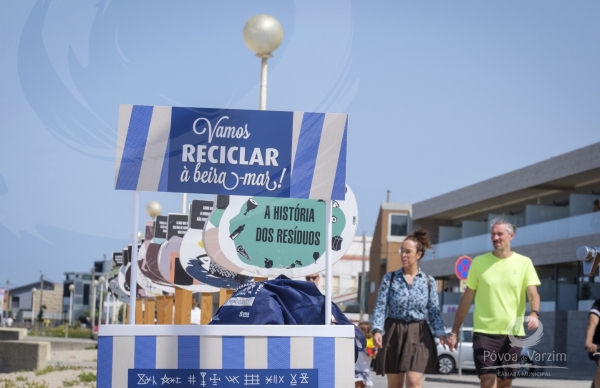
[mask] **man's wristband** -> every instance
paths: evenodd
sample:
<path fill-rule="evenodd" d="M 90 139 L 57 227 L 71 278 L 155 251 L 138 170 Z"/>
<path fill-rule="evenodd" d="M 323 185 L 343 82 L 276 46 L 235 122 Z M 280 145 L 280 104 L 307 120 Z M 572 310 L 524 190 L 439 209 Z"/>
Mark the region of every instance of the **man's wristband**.
<path fill-rule="evenodd" d="M 531 313 L 535 313 L 539 319 L 540 315 L 539 312 L 536 310 L 531 310 Z"/>
<path fill-rule="evenodd" d="M 379 333 L 381 333 L 381 330 L 379 329 L 373 329 L 372 332 L 372 334 Z"/>

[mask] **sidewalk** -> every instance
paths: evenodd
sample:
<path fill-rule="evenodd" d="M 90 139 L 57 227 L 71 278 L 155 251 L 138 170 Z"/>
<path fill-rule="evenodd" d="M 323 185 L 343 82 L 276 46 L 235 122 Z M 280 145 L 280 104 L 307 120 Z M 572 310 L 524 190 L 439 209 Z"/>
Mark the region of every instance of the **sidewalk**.
<path fill-rule="evenodd" d="M 560 378 L 520 378 L 513 380 L 512 388 L 562 388 L 566 387 L 573 388 L 590 388 L 592 378 L 584 375 L 574 374 L 572 375 L 576 380 Z M 443 375 L 426 375 L 423 387 L 437 387 L 470 388 L 479 386 L 479 380 L 476 374 L 472 373 L 464 373 L 460 378 L 457 374 Z M 374 384 L 374 388 L 387 388 L 387 378 L 380 376 L 376 376 L 372 371 L 372 377 Z M 585 378 L 585 380 L 577 380 L 577 378 Z"/>

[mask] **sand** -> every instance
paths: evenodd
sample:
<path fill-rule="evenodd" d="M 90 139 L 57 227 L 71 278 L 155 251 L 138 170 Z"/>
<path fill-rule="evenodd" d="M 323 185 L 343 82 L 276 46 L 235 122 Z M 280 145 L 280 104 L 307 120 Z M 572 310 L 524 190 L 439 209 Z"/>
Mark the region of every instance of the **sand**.
<path fill-rule="evenodd" d="M 78 377 L 83 373 L 92 373 L 96 376 L 96 370 L 97 350 L 93 349 L 91 350 L 81 350 L 53 351 L 48 365 L 54 371 L 36 376 L 34 372 L 24 372 L 0 373 L 0 388 L 46 388 L 71 387 L 75 388 L 92 387 L 96 387 L 96 382 L 82 382 Z"/>

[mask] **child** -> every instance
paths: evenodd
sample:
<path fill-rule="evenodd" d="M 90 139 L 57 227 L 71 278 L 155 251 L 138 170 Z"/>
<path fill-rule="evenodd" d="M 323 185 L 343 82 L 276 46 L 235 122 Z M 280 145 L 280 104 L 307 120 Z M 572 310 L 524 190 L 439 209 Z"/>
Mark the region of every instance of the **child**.
<path fill-rule="evenodd" d="M 367 345 L 364 350 L 359 352 L 357 360 L 355 364 L 355 388 L 373 387 L 370 370 L 371 360 L 375 355 L 377 350 L 374 346 L 371 331 L 371 325 L 367 322 L 362 322 L 358 324 L 358 328 L 362 331 L 367 341 Z"/>

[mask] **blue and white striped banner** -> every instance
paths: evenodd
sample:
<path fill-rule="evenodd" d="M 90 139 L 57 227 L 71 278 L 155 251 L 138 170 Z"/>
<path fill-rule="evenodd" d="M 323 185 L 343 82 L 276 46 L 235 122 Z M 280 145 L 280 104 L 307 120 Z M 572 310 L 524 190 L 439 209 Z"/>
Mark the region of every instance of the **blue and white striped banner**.
<path fill-rule="evenodd" d="M 262 111 L 127 105 L 120 105 L 116 162 L 116 189 L 128 190 L 176 192 L 343 200 L 345 196 L 347 132 L 347 114 Z"/>
<path fill-rule="evenodd" d="M 349 326 L 199 326 L 110 325 L 101 327 L 98 345 L 98 388 L 127 387 L 128 373 L 131 369 L 255 369 L 275 370 L 298 369 L 318 369 L 318 388 L 345 388 L 353 385 L 354 377 L 354 328 Z M 180 335 L 164 333 L 161 331 L 180 332 Z M 215 335 L 220 332 L 224 334 L 238 333 L 238 335 Z M 268 331 L 273 335 L 265 335 Z"/>

